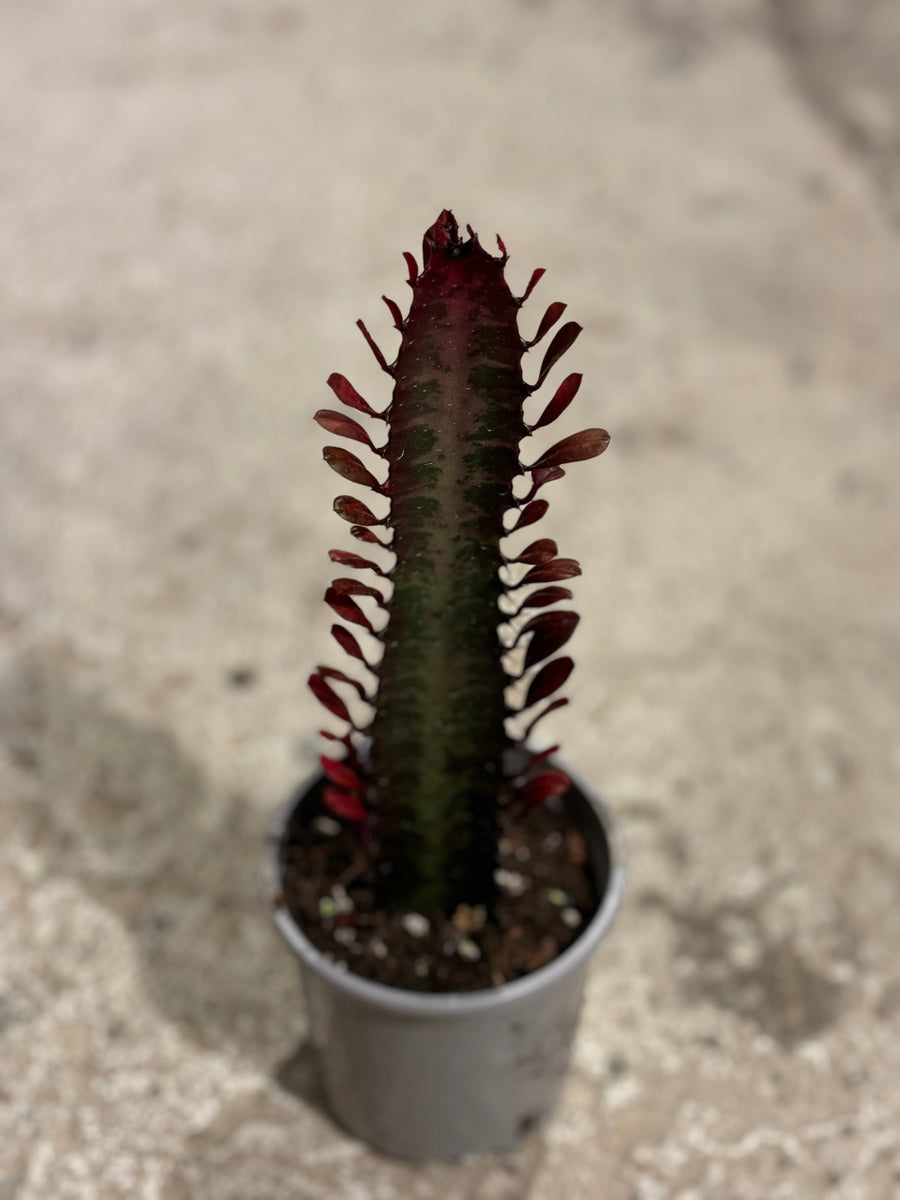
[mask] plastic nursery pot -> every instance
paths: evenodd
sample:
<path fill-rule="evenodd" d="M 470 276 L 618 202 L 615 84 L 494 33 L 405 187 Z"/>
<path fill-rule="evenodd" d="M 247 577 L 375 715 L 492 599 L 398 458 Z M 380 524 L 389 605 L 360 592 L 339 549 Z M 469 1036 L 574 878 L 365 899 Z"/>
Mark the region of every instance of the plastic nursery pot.
<path fill-rule="evenodd" d="M 576 940 L 550 964 L 500 987 L 461 993 L 423 993 L 385 986 L 338 968 L 308 940 L 285 906 L 275 899 L 282 894 L 283 844 L 287 828 L 320 777 L 302 786 L 279 812 L 270 833 L 263 873 L 265 898 L 277 928 L 299 960 L 307 998 L 310 1032 L 328 1102 L 339 1124 L 381 1152 L 410 1160 L 449 1158 L 472 1152 L 508 1151 L 552 1109 L 566 1071 L 581 1004 L 588 961 L 609 930 L 621 900 L 625 874 L 603 804 L 577 780 L 565 803 L 585 839 L 595 880 L 606 883 L 597 912 Z"/>

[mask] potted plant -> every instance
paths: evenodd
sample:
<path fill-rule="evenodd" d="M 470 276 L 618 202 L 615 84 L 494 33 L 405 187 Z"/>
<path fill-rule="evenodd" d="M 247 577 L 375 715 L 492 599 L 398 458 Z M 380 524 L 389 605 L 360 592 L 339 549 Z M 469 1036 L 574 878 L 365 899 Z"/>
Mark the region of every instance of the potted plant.
<path fill-rule="evenodd" d="M 383 518 L 356 496 L 340 495 L 333 506 L 369 553 L 331 550 L 331 560 L 354 573 L 336 578 L 324 597 L 339 619 L 331 633 L 362 675 L 320 665 L 309 686 L 342 729 L 322 731 L 338 751 L 322 757 L 322 773 L 297 791 L 274 824 L 264 879 L 276 925 L 301 960 L 312 1034 L 331 1107 L 342 1124 L 383 1151 L 414 1159 L 509 1148 L 550 1109 L 565 1071 L 588 958 L 610 925 L 621 895 L 622 873 L 602 805 L 552 759 L 558 747 L 535 751 L 528 742 L 538 720 L 567 702 L 556 694 L 574 668 L 570 657 L 558 654 L 578 624 L 566 582 L 581 571 L 548 537 L 509 551 L 507 539 L 537 522 L 548 507 L 538 492 L 570 463 L 600 454 L 610 439 L 600 428 L 569 435 L 529 463 L 520 462 L 520 442 L 561 415 L 577 393 L 582 376 L 568 374 L 535 421 L 525 423 L 525 404 L 581 330 L 573 321 L 562 325 L 549 344 L 533 384 L 523 382 L 522 356 L 558 322 L 566 305 L 551 303 L 529 342 L 518 334 L 517 312 L 544 272 L 535 270 L 522 298 L 514 298 L 504 278 L 505 246 L 495 258 L 445 210 L 424 236 L 422 269 L 406 254 L 413 297 L 408 314 L 384 297 L 402 339 L 391 366 L 360 321 L 360 328 L 393 383 L 393 399 L 377 413 L 340 374 L 327 381 L 342 405 L 388 427 L 384 441 L 343 410 L 318 411 L 319 426 L 368 448 L 375 470 L 345 447 L 327 446 L 323 457 L 342 478 L 382 496 Z"/>

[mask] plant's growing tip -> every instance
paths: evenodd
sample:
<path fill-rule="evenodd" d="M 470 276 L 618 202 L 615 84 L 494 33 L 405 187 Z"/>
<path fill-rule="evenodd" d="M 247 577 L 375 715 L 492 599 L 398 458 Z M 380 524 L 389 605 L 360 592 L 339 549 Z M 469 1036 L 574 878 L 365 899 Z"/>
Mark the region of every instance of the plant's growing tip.
<path fill-rule="evenodd" d="M 316 697 L 346 726 L 325 736 L 344 745 L 343 758 L 323 757 L 326 803 L 338 816 L 358 823 L 368 851 L 377 856 L 386 904 L 449 913 L 461 902 L 492 904 L 498 822 L 503 807 L 536 805 L 568 789 L 569 778 L 547 761 L 556 747 L 538 753 L 525 748 L 531 731 L 543 716 L 568 702 L 556 694 L 574 669 L 571 657 L 559 654 L 578 623 L 578 614 L 558 606 L 572 598 L 566 582 L 581 572 L 575 559 L 559 557 L 555 541 L 541 537 L 515 553 L 504 553 L 505 538 L 538 522 L 548 508 L 540 489 L 564 475 L 563 465 L 599 455 L 610 440 L 601 428 L 569 435 L 531 462 L 520 460 L 521 441 L 561 416 L 578 392 L 582 375 L 568 374 L 533 424 L 524 422 L 524 404 L 582 330 L 573 320 L 562 325 L 549 343 L 533 384 L 524 382 L 521 359 L 560 320 L 566 305 L 552 302 L 528 342 L 518 334 L 517 313 L 544 272 L 536 269 L 522 297 L 514 298 L 503 275 L 508 253 L 498 236 L 499 258 L 485 251 L 470 226 L 464 239 L 447 209 L 424 235 L 422 272 L 409 252 L 405 254 L 413 297 L 406 317 L 394 301 L 384 298 L 401 338 L 396 360 L 389 364 L 362 322 L 358 323 L 381 368 L 394 379 L 392 400 L 382 413 L 372 408 L 343 376 L 334 373 L 327 382 L 342 406 L 388 427 L 386 441 L 345 412 L 323 408 L 315 418 L 328 432 L 360 444 L 387 467 L 385 480 L 344 446 L 326 446 L 323 457 L 342 478 L 386 498 L 389 512 L 382 518 L 357 496 L 340 495 L 333 505 L 356 539 L 391 552 L 393 566 L 344 550 L 331 550 L 331 560 L 355 573 L 335 579 L 324 597 L 341 622 L 331 628 L 337 643 L 370 674 L 365 684 L 343 671 L 321 665 L 309 680 Z M 351 714 L 352 696 L 370 706 L 364 721 Z M 365 645 L 381 648 L 368 654 L 348 625 L 366 631 Z"/>

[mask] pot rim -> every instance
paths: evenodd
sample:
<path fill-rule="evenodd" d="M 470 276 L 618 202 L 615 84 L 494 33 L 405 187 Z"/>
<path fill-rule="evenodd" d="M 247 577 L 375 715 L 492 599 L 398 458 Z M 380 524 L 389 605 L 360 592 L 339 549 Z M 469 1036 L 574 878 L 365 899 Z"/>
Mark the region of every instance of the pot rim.
<path fill-rule="evenodd" d="M 280 806 L 267 834 L 261 876 L 263 898 L 278 932 L 305 966 L 343 996 L 399 1016 L 423 1018 L 464 1018 L 477 1015 L 512 1002 L 525 1001 L 585 964 L 609 930 L 621 904 L 625 879 L 621 845 L 604 802 L 566 767 L 572 782 L 591 810 L 603 832 L 609 857 L 607 885 L 597 911 L 573 943 L 547 965 L 503 985 L 464 992 L 429 993 L 374 982 L 335 964 L 307 938 L 280 897 L 284 889 L 280 850 L 283 836 L 293 814 L 321 773 L 315 772 Z"/>

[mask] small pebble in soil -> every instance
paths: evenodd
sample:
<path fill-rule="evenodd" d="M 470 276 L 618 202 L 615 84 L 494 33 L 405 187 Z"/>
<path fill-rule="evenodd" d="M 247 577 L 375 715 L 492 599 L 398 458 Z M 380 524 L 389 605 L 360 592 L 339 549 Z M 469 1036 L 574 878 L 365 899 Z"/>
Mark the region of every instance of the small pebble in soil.
<path fill-rule="evenodd" d="M 553 831 L 545 837 L 543 844 L 543 849 L 549 853 L 553 853 L 559 850 L 563 843 L 563 835 L 558 831 Z"/>
<path fill-rule="evenodd" d="M 526 862 L 530 860 L 531 854 L 529 847 L 524 845 L 518 846 L 515 851 L 515 857 L 518 862 Z"/>
<path fill-rule="evenodd" d="M 336 907 L 338 913 L 345 914 L 353 911 L 354 905 L 345 888 L 340 884 L 335 884 L 332 889 L 331 895 Z"/>
<path fill-rule="evenodd" d="M 339 944 L 345 946 L 349 946 L 356 941 L 356 930 L 348 926 L 340 926 L 334 930 L 333 936 L 335 941 Z"/>
<path fill-rule="evenodd" d="M 557 888 L 548 890 L 547 897 L 551 904 L 558 907 L 563 907 L 569 905 L 571 901 L 571 897 L 564 890 Z"/>
<path fill-rule="evenodd" d="M 460 957 L 467 961 L 474 962 L 480 960 L 481 956 L 481 951 L 477 944 L 469 938 L 461 938 L 457 945 L 457 952 Z"/>
<path fill-rule="evenodd" d="M 494 880 L 500 889 L 513 897 L 522 895 L 528 889 L 528 881 L 523 875 L 517 872 L 499 868 L 494 873 Z"/>
<path fill-rule="evenodd" d="M 424 915 L 417 913 L 408 913 L 402 918 L 401 923 L 404 930 L 413 937 L 420 938 L 426 936 L 430 929 L 430 922 Z"/>
<path fill-rule="evenodd" d="M 578 910 L 574 907 L 568 906 L 562 910 L 560 915 L 563 922 L 568 928 L 573 929 L 578 927 L 582 922 L 582 917 Z"/>
<path fill-rule="evenodd" d="M 389 951 L 386 944 L 381 938 L 373 937 L 369 943 L 369 948 L 374 957 L 380 960 L 387 959 Z"/>
<path fill-rule="evenodd" d="M 341 831 L 341 826 L 337 821 L 330 817 L 324 815 L 316 817 L 312 824 L 313 829 L 322 836 L 330 838 L 336 837 Z"/>
<path fill-rule="evenodd" d="M 429 960 L 423 957 L 416 960 L 414 967 L 414 973 L 419 978 L 425 978 L 429 973 Z"/>
<path fill-rule="evenodd" d="M 318 905 L 319 916 L 326 920 L 334 917 L 337 913 L 337 906 L 334 901 L 330 896 L 325 896 L 320 898 Z"/>
<path fill-rule="evenodd" d="M 451 919 L 453 926 L 461 933 L 466 934 L 479 931 L 483 928 L 486 922 L 487 914 L 486 907 L 482 905 L 471 906 L 463 903 L 456 908 Z"/>

